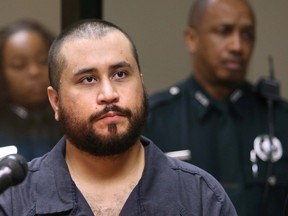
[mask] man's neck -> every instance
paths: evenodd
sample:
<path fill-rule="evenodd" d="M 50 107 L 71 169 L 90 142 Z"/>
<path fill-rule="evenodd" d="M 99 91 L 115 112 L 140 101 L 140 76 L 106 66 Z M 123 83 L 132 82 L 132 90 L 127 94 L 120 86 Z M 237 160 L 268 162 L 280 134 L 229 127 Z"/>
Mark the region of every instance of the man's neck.
<path fill-rule="evenodd" d="M 66 143 L 66 160 L 71 176 L 77 187 L 82 193 L 90 207 L 94 215 L 119 215 L 124 205 L 130 194 L 141 178 L 144 168 L 145 162 L 144 155 L 144 148 L 139 139 L 139 141 L 127 151 L 120 155 L 108 157 L 95 157 L 83 152 L 70 143 Z"/>
<path fill-rule="evenodd" d="M 211 83 L 208 81 L 198 76 L 194 76 L 197 81 L 208 94 L 209 96 L 215 100 L 223 100 L 227 98 L 237 87 L 238 85 L 234 84 L 236 85 L 225 83 L 227 84 L 221 83 Z"/>
<path fill-rule="evenodd" d="M 121 154 L 112 156 L 94 156 L 80 150 L 66 140 L 66 161 L 70 172 L 72 177 L 76 176 L 84 180 L 86 178 L 90 180 L 99 181 L 103 180 L 105 181 L 109 179 L 113 180 L 114 179 L 121 178 L 128 175 L 138 173 L 141 175 L 144 168 L 144 162 L 145 164 L 144 155 L 144 148 L 139 139 L 138 142 L 125 152 Z"/>
<path fill-rule="evenodd" d="M 230 88 L 225 86 L 219 86 L 221 85 L 217 86 L 205 85 L 203 87 L 210 96 L 212 98 L 215 100 L 223 100 L 225 99 L 233 92 L 234 88 Z"/>

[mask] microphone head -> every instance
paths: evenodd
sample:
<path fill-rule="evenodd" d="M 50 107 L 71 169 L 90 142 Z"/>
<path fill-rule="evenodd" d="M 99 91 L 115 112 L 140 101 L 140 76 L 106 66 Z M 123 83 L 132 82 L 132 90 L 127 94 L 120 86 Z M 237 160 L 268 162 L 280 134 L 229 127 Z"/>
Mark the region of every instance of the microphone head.
<path fill-rule="evenodd" d="M 11 180 L 12 185 L 16 185 L 20 183 L 24 180 L 26 176 L 28 171 L 28 167 L 27 162 L 24 157 L 18 154 L 12 154 L 6 156 L 0 160 L 1 167 L 7 167 L 11 169 Z"/>

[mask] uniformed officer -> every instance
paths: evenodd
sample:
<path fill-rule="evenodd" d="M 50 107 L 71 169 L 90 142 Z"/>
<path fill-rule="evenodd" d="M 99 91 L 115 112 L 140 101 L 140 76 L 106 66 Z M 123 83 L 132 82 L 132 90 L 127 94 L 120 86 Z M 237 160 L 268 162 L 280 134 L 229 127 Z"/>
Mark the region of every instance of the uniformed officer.
<path fill-rule="evenodd" d="M 246 73 L 255 40 L 255 20 L 254 13 L 249 4 L 243 0 L 197 0 L 191 8 L 189 16 L 188 26 L 185 32 L 185 40 L 192 56 L 193 74 L 182 82 L 150 97 L 150 114 L 144 134 L 155 141 L 163 151 L 170 155 L 190 162 L 201 167 L 211 173 L 221 182 L 234 204 L 239 215 L 282 215 L 284 210 L 284 204 L 288 189 L 288 135 L 286 127 L 288 116 L 288 104 L 277 96 L 277 87 L 273 86 L 275 91 L 265 91 L 276 81 L 270 80 L 260 83 L 258 89 L 245 80 Z"/>

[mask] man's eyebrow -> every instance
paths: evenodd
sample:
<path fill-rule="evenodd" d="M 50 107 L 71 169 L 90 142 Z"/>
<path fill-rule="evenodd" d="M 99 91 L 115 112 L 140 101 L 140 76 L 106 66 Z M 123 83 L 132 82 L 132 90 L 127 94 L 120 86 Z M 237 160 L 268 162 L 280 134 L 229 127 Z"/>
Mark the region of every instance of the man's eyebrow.
<path fill-rule="evenodd" d="M 127 67 L 131 68 L 131 66 L 128 62 L 124 61 L 122 61 L 111 65 L 110 67 L 111 69 L 115 69 L 123 67 Z"/>
<path fill-rule="evenodd" d="M 74 71 L 74 75 L 79 75 L 87 73 L 91 73 L 97 71 L 97 69 L 92 67 L 93 68 L 81 68 L 78 70 L 76 70 Z"/>
<path fill-rule="evenodd" d="M 79 75 L 83 74 L 96 72 L 98 71 L 97 68 L 93 67 L 88 67 L 90 68 L 83 68 L 77 69 L 74 71 L 74 75 Z M 108 67 L 111 69 L 115 69 L 113 70 L 123 67 L 127 67 L 131 68 L 131 66 L 128 62 L 124 61 L 122 61 L 111 65 L 111 66 Z"/>

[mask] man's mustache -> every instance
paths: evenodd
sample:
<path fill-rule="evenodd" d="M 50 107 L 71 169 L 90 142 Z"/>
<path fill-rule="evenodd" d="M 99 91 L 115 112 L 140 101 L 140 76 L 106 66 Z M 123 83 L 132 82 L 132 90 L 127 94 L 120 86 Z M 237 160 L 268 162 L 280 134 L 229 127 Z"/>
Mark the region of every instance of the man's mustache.
<path fill-rule="evenodd" d="M 96 113 L 91 115 L 89 119 L 90 122 L 93 122 L 98 120 L 102 117 L 101 116 L 111 111 L 117 112 L 118 113 L 122 116 L 124 116 L 128 118 L 132 116 L 132 112 L 128 109 L 122 108 L 118 106 L 114 105 L 107 105 L 104 109 Z"/>

